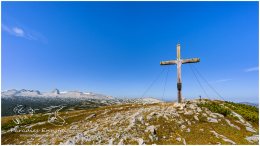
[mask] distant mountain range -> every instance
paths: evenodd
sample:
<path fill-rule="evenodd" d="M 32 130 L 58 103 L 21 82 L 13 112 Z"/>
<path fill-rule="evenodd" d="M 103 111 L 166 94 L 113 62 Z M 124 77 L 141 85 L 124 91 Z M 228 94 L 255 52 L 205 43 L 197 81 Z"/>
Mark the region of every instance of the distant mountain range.
<path fill-rule="evenodd" d="M 13 90 L 3 91 L 2 93 L 2 97 L 6 98 L 7 97 L 54 97 L 52 98 L 59 97 L 66 97 L 79 98 L 83 98 L 100 99 L 114 99 L 110 96 L 102 95 L 103 94 L 98 94 L 90 92 L 71 91 L 65 91 L 61 92 L 57 89 L 52 90 L 54 91 L 48 92 L 41 92 L 37 90 L 30 90 L 24 89 L 20 90 L 12 89 Z"/>
<path fill-rule="evenodd" d="M 141 103 L 139 104 L 156 103 L 161 102 L 160 100 L 153 98 L 136 98 L 130 99 L 126 98 L 122 99 L 111 97 L 113 96 L 108 96 L 101 94 L 89 92 L 71 91 L 59 91 L 57 88 L 50 92 L 41 92 L 37 90 L 29 90 L 25 89 L 19 90 L 13 89 L 11 90 L 1 92 L 2 112 L 2 116 L 8 116 L 16 114 L 13 109 L 19 105 L 24 105 L 22 106 L 30 107 L 36 109 L 40 109 L 36 112 L 40 113 L 44 112 L 41 109 L 51 106 L 58 106 L 62 105 L 65 106 L 64 110 L 73 110 L 95 108 L 102 106 L 130 103 Z"/>

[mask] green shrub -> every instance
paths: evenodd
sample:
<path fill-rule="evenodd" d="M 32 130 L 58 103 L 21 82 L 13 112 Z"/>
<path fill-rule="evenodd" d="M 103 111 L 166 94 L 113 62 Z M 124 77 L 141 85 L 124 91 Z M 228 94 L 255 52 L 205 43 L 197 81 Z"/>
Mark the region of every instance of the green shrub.
<path fill-rule="evenodd" d="M 1 125 L 1 129 L 4 130 L 10 130 L 8 129 L 13 128 L 18 125 L 20 126 L 27 125 L 34 123 L 45 121 L 49 120 L 48 119 L 48 116 L 47 115 L 43 115 L 39 114 L 41 115 L 34 115 L 31 117 L 24 119 L 21 120 L 23 121 L 19 124 L 17 124 L 12 120 L 10 120 L 10 121 L 6 123 Z"/>
<path fill-rule="evenodd" d="M 223 106 L 219 105 L 218 103 L 212 102 L 206 102 L 208 103 L 202 103 L 197 105 L 200 107 L 204 107 L 208 108 L 211 112 L 213 112 L 221 114 L 225 116 L 227 116 L 231 114 L 231 111 Z"/>
<path fill-rule="evenodd" d="M 242 116 L 247 120 L 252 122 L 258 124 L 259 118 L 259 109 L 256 107 L 248 105 L 236 103 L 230 102 L 225 102 L 225 106 L 229 107 L 231 109 Z"/>
<path fill-rule="evenodd" d="M 16 124 L 12 121 L 6 124 L 3 124 L 1 127 L 2 130 L 8 130 L 18 125 Z"/>

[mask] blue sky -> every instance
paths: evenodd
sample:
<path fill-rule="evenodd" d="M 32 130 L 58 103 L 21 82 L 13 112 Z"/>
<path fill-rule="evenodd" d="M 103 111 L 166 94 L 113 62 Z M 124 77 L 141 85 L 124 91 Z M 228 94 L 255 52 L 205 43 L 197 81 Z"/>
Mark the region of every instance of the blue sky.
<path fill-rule="evenodd" d="M 202 62 L 193 64 L 216 90 L 227 100 L 258 102 L 258 91 L 259 87 L 258 80 L 258 46 L 259 35 L 258 12 L 258 2 L 2 2 L 2 82 L 2 90 L 14 89 L 34 89 L 42 91 L 49 91 L 55 88 L 62 90 L 71 90 L 90 91 L 120 97 L 140 97 L 160 72 L 165 68 L 169 68 L 169 74 L 165 89 L 164 100 L 176 100 L 176 66 L 162 67 L 159 62 L 165 60 L 176 59 L 176 45 L 179 40 L 181 44 L 181 58 L 199 57 Z M 182 66 L 183 94 L 184 98 L 192 98 L 205 95 L 195 78 L 188 64 Z M 162 99 L 166 75 L 165 71 L 145 95 Z M 201 80 L 204 87 L 211 98 L 219 97 Z"/>

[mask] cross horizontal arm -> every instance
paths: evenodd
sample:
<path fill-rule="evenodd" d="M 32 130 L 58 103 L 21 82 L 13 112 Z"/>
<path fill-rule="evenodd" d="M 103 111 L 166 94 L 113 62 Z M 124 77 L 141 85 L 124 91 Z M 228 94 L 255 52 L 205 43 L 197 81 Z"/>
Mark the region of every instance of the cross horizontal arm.
<path fill-rule="evenodd" d="M 182 64 L 191 63 L 201 62 L 200 61 L 200 59 L 198 58 L 192 58 L 190 59 L 184 59 L 182 60 Z"/>
<path fill-rule="evenodd" d="M 169 61 L 164 61 L 160 62 L 160 65 L 172 65 L 177 64 L 177 60 L 171 60 Z"/>

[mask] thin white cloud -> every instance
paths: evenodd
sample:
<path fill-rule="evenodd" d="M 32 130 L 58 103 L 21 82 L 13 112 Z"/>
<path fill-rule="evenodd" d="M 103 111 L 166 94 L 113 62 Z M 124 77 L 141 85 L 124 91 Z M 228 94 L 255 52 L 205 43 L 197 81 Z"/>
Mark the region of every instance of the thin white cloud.
<path fill-rule="evenodd" d="M 21 27 L 16 26 L 12 27 L 8 26 L 4 24 L 2 24 L 2 31 L 4 31 L 13 36 L 20 37 L 24 38 L 28 40 L 37 40 L 41 42 L 46 43 L 48 42 L 46 38 L 44 36 L 37 32 L 26 29 L 24 29 Z"/>
<path fill-rule="evenodd" d="M 245 69 L 245 72 L 249 72 L 258 71 L 259 69 L 258 65 L 257 67 L 253 67 L 251 68 Z"/>
<path fill-rule="evenodd" d="M 23 37 L 24 36 L 24 32 L 23 29 L 16 27 L 15 27 L 12 29 L 13 31 L 16 35 L 16 36 L 20 36 Z"/>
<path fill-rule="evenodd" d="M 19 27 L 11 27 L 7 26 L 4 24 L 2 24 L 2 30 L 6 32 L 11 35 L 19 37 L 25 37 L 25 33 L 23 29 Z"/>
<path fill-rule="evenodd" d="M 231 81 L 233 79 L 222 79 L 214 81 L 214 83 L 221 83 Z"/>

